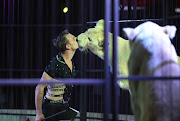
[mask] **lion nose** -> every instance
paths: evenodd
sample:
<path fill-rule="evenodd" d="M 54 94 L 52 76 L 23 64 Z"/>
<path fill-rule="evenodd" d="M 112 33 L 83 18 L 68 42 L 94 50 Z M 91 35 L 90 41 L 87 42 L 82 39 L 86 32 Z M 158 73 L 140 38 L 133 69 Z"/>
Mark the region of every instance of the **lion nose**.
<path fill-rule="evenodd" d="M 76 37 L 75 38 L 75 39 L 78 43 L 78 38 Z"/>
<path fill-rule="evenodd" d="M 77 43 L 78 41 L 78 39 L 76 38 Z"/>
<path fill-rule="evenodd" d="M 89 38 L 88 36 L 89 41 L 93 41 Z"/>

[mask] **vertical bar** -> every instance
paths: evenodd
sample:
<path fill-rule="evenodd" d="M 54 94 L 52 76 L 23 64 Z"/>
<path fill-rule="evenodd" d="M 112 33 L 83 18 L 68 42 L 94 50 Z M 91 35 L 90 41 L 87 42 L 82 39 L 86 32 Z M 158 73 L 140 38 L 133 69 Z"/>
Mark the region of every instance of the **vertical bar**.
<path fill-rule="evenodd" d="M 4 0 L 3 5 L 3 24 L 5 24 L 5 16 L 6 18 L 5 14 L 6 10 L 5 12 L 5 7 L 6 3 L 5 5 L 5 0 Z"/>
<path fill-rule="evenodd" d="M 146 13 L 147 9 L 146 11 L 147 8 L 146 4 L 146 0 L 143 0 L 143 4 L 142 2 L 144 9 L 143 14 L 143 18 L 141 19 L 145 19 L 146 17 Z"/>
<path fill-rule="evenodd" d="M 81 101 L 80 109 L 80 113 L 81 111 L 80 116 L 80 121 L 86 121 L 87 105 L 87 87 L 86 85 L 82 85 L 81 87 L 80 85 L 80 103 Z M 87 8 L 84 6 L 87 6 L 85 5 L 89 3 L 85 2 L 83 1 L 85 0 L 80 0 L 80 8 L 81 8 L 83 9 L 79 9 L 79 12 L 82 17 L 80 19 L 79 17 L 79 22 L 82 23 L 83 23 L 83 27 L 85 27 L 85 28 L 81 28 L 83 29 L 82 32 L 86 27 L 86 15 Z M 87 73 L 86 69 L 86 66 L 82 66 L 80 68 L 80 76 L 82 77 L 86 77 L 86 71 Z M 81 65 L 87 65 L 86 62 L 87 62 L 86 58 L 84 58 L 81 54 L 80 58 L 81 56 L 81 62 L 83 62 L 83 64 Z"/>
<path fill-rule="evenodd" d="M 10 0 L 8 0 L 8 25 L 10 21 Z"/>
<path fill-rule="evenodd" d="M 131 19 L 131 0 L 128 0 L 128 19 Z"/>
<path fill-rule="evenodd" d="M 134 20 L 137 19 L 137 0 L 133 0 L 133 16 L 132 17 Z M 137 27 L 137 22 L 133 23 L 134 28 L 136 25 Z"/>
<path fill-rule="evenodd" d="M 17 24 L 19 24 L 19 17 L 20 19 L 19 12 L 19 7 L 20 9 L 19 4 L 20 4 L 19 1 L 20 0 L 18 0 L 18 4 L 16 5 L 18 5 L 17 10 Z"/>
<path fill-rule="evenodd" d="M 69 17 L 70 13 L 68 11 L 65 15 L 65 23 L 66 25 L 70 24 L 70 15 Z M 63 7 L 70 7 L 70 1 L 69 0 L 65 0 L 65 6 Z M 70 27 L 69 26 L 65 26 L 67 27 L 65 28 L 69 30 Z M 71 0 L 71 2 L 72 2 L 72 1 Z"/>
<path fill-rule="evenodd" d="M 93 15 L 94 17 L 93 12 L 94 14 L 94 9 L 91 9 L 89 12 L 89 17 L 90 15 L 89 21 L 93 21 Z M 95 7 L 92 5 L 94 5 L 93 2 L 95 1 L 91 0 L 88 2 L 90 2 L 89 5 L 90 9 L 91 8 Z"/>
<path fill-rule="evenodd" d="M 17 17 L 16 15 L 17 20 L 17 24 L 20 24 L 20 18 L 21 20 L 20 13 L 20 1 L 18 0 L 16 6 L 17 4 Z M 22 30 L 22 29 L 18 27 L 17 28 L 17 33 L 16 31 L 17 35 L 17 38 L 16 39 L 21 41 L 22 42 L 22 36 L 23 38 L 22 33 L 23 35 Z M 17 50 L 18 56 L 22 56 L 21 57 L 17 59 L 22 61 L 20 62 L 23 62 L 23 55 L 22 57 L 23 52 L 22 54 L 23 48 L 17 48 Z M 16 46 L 22 46 L 22 43 L 19 45 L 19 43 L 16 43 L 15 47 Z M 22 92 L 20 94 L 16 94 L 16 96 L 20 95 L 23 96 L 22 93 Z M 20 98 L 21 102 L 22 102 L 23 101 L 22 97 Z M 22 87 L 18 90 L 22 91 L 23 87 L 22 89 Z M 20 105 L 20 109 L 21 108 L 24 106 L 22 105 Z M 19 75 L 23 74 L 21 73 L 23 72 L 19 72 Z M 19 66 L 20 69 L 23 65 L 22 63 L 22 66 Z M 21 9 L 22 11 L 23 6 Z M 21 104 L 23 103 L 21 103 L 19 103 Z M 21 4 L 22 6 L 22 3 Z"/>
<path fill-rule="evenodd" d="M 15 14 L 14 16 L 15 11 L 14 7 L 15 9 L 15 0 L 13 0 L 13 12 L 12 10 L 13 14 L 13 25 L 14 23 L 14 18 Z"/>
<path fill-rule="evenodd" d="M 7 58 L 5 59 L 6 56 L 4 55 L 7 55 L 6 50 L 6 46 L 5 48 L 6 44 L 6 40 L 7 42 L 6 38 L 6 34 L 5 33 L 7 32 L 3 31 L 2 38 L 2 42 L 3 40 L 2 44 L 3 42 L 2 50 L 1 54 L 2 52 L 2 57 L 3 57 L 5 58 L 1 60 L 3 67 L 5 67 L 6 62 Z M 5 21 L 6 20 L 5 17 L 6 17 L 5 12 L 6 11 L 5 8 L 6 3 L 5 5 L 5 0 L 3 2 L 3 23 L 1 24 L 6 24 Z M 2 75 L 2 77 L 3 77 L 3 76 Z"/>
<path fill-rule="evenodd" d="M 7 59 L 8 61 L 9 75 L 10 78 L 13 78 L 13 69 L 12 71 L 13 67 L 13 43 L 14 39 L 13 35 L 14 37 L 13 28 L 11 27 L 7 29 L 9 29 L 8 38 L 8 40 L 7 47 L 8 45 L 7 50 L 8 54 Z M 12 9 L 12 5 L 11 7 L 12 3 L 11 5 L 12 2 L 9 0 L 8 1 L 8 24 L 12 24 L 13 23 L 12 18 L 13 15 L 12 12 L 13 14 Z"/>
<path fill-rule="evenodd" d="M 119 4 L 119 0 L 114 0 L 114 10 L 113 14 L 114 12 L 113 18 L 114 18 L 113 22 L 114 20 L 113 25 L 114 25 L 113 28 L 114 28 L 113 33 L 113 83 L 112 90 L 113 92 L 111 93 L 114 93 L 113 99 L 113 103 L 112 103 L 114 108 L 113 109 L 113 121 L 118 121 L 118 96 L 117 92 L 118 94 L 117 89 L 118 91 L 117 87 L 118 89 L 117 82 L 117 66 L 118 68 L 117 63 L 118 60 L 117 55 L 118 55 L 117 46 L 118 42 L 117 44 L 117 38 L 119 31 L 119 26 L 118 22 L 119 18 L 119 8 L 118 10 Z"/>
<path fill-rule="evenodd" d="M 109 22 L 111 18 L 110 19 L 111 15 L 110 17 L 111 13 L 111 0 L 105 0 L 105 30 L 104 34 L 105 40 L 105 55 L 104 59 L 105 63 L 105 105 L 104 120 L 107 121 L 108 121 L 108 117 L 110 112 L 110 74 L 109 63 L 108 54 L 109 50 L 108 45 L 108 33 L 110 30 L 110 24 Z"/>
<path fill-rule="evenodd" d="M 79 17 L 78 20 L 80 23 L 83 23 L 83 26 L 84 28 L 86 24 L 85 21 L 86 21 L 85 17 L 86 19 L 85 14 L 84 6 L 85 8 L 84 4 L 84 0 L 80 0 L 80 4 L 79 2 L 80 5 L 79 5 L 81 9 L 79 9 L 78 13 L 81 14 L 79 15 L 83 17 Z M 80 77 L 83 77 L 84 75 L 85 70 L 83 69 L 87 69 L 83 66 L 80 66 Z M 82 62 L 82 65 L 86 65 L 83 63 L 85 62 L 83 56 L 82 52 L 81 54 L 80 52 L 80 62 Z M 83 27 L 81 30 L 81 32 L 85 30 L 84 29 Z"/>
<path fill-rule="evenodd" d="M 6 57 L 3 55 L 5 55 L 4 51 L 5 45 L 5 36 L 4 38 L 5 34 L 4 33 L 6 32 L 2 31 L 2 34 L 0 34 L 2 38 L 1 37 L 2 41 L 1 39 L 2 43 L 2 47 L 1 45 L 2 49 L 1 53 L 2 57 Z M 2 24 L 4 24 L 4 22 L 5 14 L 4 16 L 5 10 L 5 0 L 3 0 L 3 6 L 2 4 L 3 9 L 2 10 L 3 14 L 2 15 L 3 19 Z M 1 63 L 3 66 L 1 66 L 2 69 L 5 63 L 4 64 L 5 60 L 5 59 L 3 59 L 2 58 Z M 0 75 L 2 77 L 3 77 L 1 73 Z M 1 16 L 0 15 L 0 17 L 1 17 Z"/>
<path fill-rule="evenodd" d="M 52 0 L 51 3 L 52 1 L 51 6 L 51 16 L 52 14 L 51 20 L 51 24 L 56 24 L 57 20 L 56 8 L 57 6 L 56 7 L 57 3 L 57 0 Z M 56 33 L 56 27 L 51 27 L 51 36 L 54 37 L 55 37 Z M 55 55 L 53 54 L 55 49 L 54 50 L 54 46 L 51 46 L 51 58 Z"/>
<path fill-rule="evenodd" d="M 14 49 L 15 35 L 15 29 L 14 31 L 15 28 L 14 27 L 10 27 L 10 32 L 11 36 L 10 34 L 11 37 L 10 38 L 11 54 L 12 58 L 11 56 L 12 60 L 11 59 L 12 63 L 12 68 L 11 66 L 12 70 L 11 68 L 12 73 L 11 71 L 12 75 L 14 75 L 14 70 L 13 72 L 14 68 L 15 62 L 14 64 L 15 61 L 14 56 L 15 52 L 14 54 L 15 49 L 14 51 L 15 47 Z M 15 13 L 14 6 L 14 1 L 15 0 L 11 1 L 11 5 L 9 6 L 13 6 L 11 8 L 11 14 L 12 18 L 9 18 L 13 20 L 11 20 L 11 24 L 12 24 L 16 23 L 13 21 L 15 20 L 14 17 L 14 11 Z M 13 105 L 13 107 L 16 107 L 17 104 L 15 103 Z M 14 97 L 13 100 L 10 101 L 14 102 L 16 102 Z M 12 93 L 13 94 L 18 95 L 16 94 L 15 94 L 14 90 Z M 14 76 L 13 77 L 14 79 Z"/>
<path fill-rule="evenodd" d="M 133 19 L 136 19 L 137 17 L 137 10 L 136 12 L 137 8 L 137 0 L 133 0 Z"/>
<path fill-rule="evenodd" d="M 37 47 L 36 48 L 38 49 L 37 52 L 38 55 L 36 56 L 40 58 L 36 58 L 39 60 L 37 60 L 37 64 L 36 64 L 39 70 L 42 66 L 42 42 L 43 44 L 42 39 L 43 39 L 42 36 L 43 36 L 42 31 L 42 27 L 38 27 L 37 29 L 38 31 L 37 35 L 38 33 L 37 38 L 38 36 L 37 41 L 38 39 Z M 42 20 L 43 16 L 43 2 L 45 1 L 41 0 L 38 0 L 38 5 L 37 3 L 38 6 L 37 21 L 38 24 L 43 24 L 43 21 L 42 23 L 43 19 Z"/>
<path fill-rule="evenodd" d="M 123 13 L 124 13 L 124 0 L 121 0 L 120 5 L 121 3 L 120 10 L 120 18 L 123 19 L 126 17 Z"/>
<path fill-rule="evenodd" d="M 167 4 L 167 0 L 163 0 L 162 2 L 162 6 L 163 20 L 163 25 L 166 25 L 167 23 L 167 12 L 168 14 L 167 10 L 168 10 Z"/>
<path fill-rule="evenodd" d="M 13 78 L 13 63 L 14 65 L 13 61 L 14 63 L 13 58 L 13 54 L 14 50 L 13 52 L 14 47 L 13 49 L 14 39 L 14 28 L 12 27 L 7 28 L 9 29 L 9 31 L 7 35 L 8 35 L 8 42 L 7 44 L 8 48 L 7 46 L 8 51 L 7 49 L 8 55 L 8 59 L 7 57 L 8 62 L 9 66 L 8 64 L 9 72 L 9 78 Z M 8 0 L 8 23 L 6 24 L 13 24 L 13 17 L 12 19 L 13 15 L 13 6 L 12 1 Z M 10 90 L 10 93 L 9 98 L 10 98 L 9 102 L 10 100 L 9 104 L 10 108 L 14 108 L 14 103 L 13 98 L 14 100 L 13 86 Z"/>
<path fill-rule="evenodd" d="M 23 35 L 24 43 L 24 49 L 23 47 L 24 51 L 23 50 L 24 57 L 23 55 L 24 59 L 24 69 L 27 69 L 28 67 L 28 40 L 29 42 L 28 36 L 29 34 L 28 27 L 24 27 L 24 37 Z M 23 12 L 23 16 L 24 16 L 22 23 L 23 21 L 23 24 L 28 24 L 29 20 L 28 14 L 29 10 L 27 9 L 29 9 L 28 4 L 29 0 L 23 0 L 23 5 L 22 3 L 23 7 L 23 10 L 22 8 Z M 23 109 L 27 109 L 27 98 L 26 87 L 21 88 L 23 89 Z M 23 73 L 22 77 L 27 78 L 28 74 L 27 76 L 27 72 L 23 72 Z"/>
<path fill-rule="evenodd" d="M 81 111 L 80 116 L 80 121 L 86 121 L 86 117 L 87 107 L 87 86 L 86 85 L 82 85 L 81 88 L 80 93 L 81 97 L 80 101 L 81 99 L 81 102 L 80 113 Z"/>
<path fill-rule="evenodd" d="M 152 18 L 155 18 L 155 0 L 152 0 L 152 8 L 151 6 L 152 12 L 152 16 L 151 14 Z"/>
<path fill-rule="evenodd" d="M 24 48 L 22 49 L 25 49 L 21 51 L 23 51 L 23 55 L 24 59 L 23 57 L 24 63 L 23 64 L 23 68 L 26 69 L 28 68 L 28 55 L 27 57 L 28 49 L 28 27 L 23 27 L 24 31 L 23 34 L 24 32 L 23 41 L 24 39 L 23 43 L 24 41 L 23 45 L 24 43 Z M 23 0 L 22 5 L 22 17 L 23 15 L 22 20 L 22 24 L 28 24 L 28 1 L 27 0 Z M 24 78 L 27 77 L 27 73 L 26 72 L 22 72 L 22 75 Z"/>

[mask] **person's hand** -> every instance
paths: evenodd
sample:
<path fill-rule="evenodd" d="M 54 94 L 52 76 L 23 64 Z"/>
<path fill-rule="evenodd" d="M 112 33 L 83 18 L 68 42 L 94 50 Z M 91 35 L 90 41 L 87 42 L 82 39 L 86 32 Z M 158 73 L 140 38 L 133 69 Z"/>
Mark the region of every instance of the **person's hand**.
<path fill-rule="evenodd" d="M 36 116 L 35 121 L 41 121 L 45 118 L 43 114 L 36 114 Z"/>

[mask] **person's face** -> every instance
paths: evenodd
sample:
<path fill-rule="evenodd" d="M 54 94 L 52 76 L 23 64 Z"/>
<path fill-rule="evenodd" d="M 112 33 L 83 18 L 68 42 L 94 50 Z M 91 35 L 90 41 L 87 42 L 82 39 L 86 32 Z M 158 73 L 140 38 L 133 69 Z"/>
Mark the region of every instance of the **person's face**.
<path fill-rule="evenodd" d="M 77 41 L 77 39 L 74 35 L 70 34 L 67 34 L 66 37 L 69 41 L 69 43 L 67 44 L 69 48 L 70 49 L 75 50 L 79 48 Z"/>

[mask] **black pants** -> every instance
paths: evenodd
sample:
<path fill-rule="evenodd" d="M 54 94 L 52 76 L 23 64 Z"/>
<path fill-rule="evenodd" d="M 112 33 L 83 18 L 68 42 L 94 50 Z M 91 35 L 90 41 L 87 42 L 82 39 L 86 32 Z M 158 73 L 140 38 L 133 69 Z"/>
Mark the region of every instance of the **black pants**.
<path fill-rule="evenodd" d="M 68 105 L 69 104 L 55 103 L 50 103 L 50 100 L 48 99 L 43 99 L 42 106 L 42 111 L 45 117 L 46 118 L 50 116 L 60 112 L 62 111 L 64 113 L 61 113 L 46 120 L 44 121 L 52 121 L 67 120 L 71 120 L 73 121 L 76 117 L 77 113 L 70 109 Z"/>

